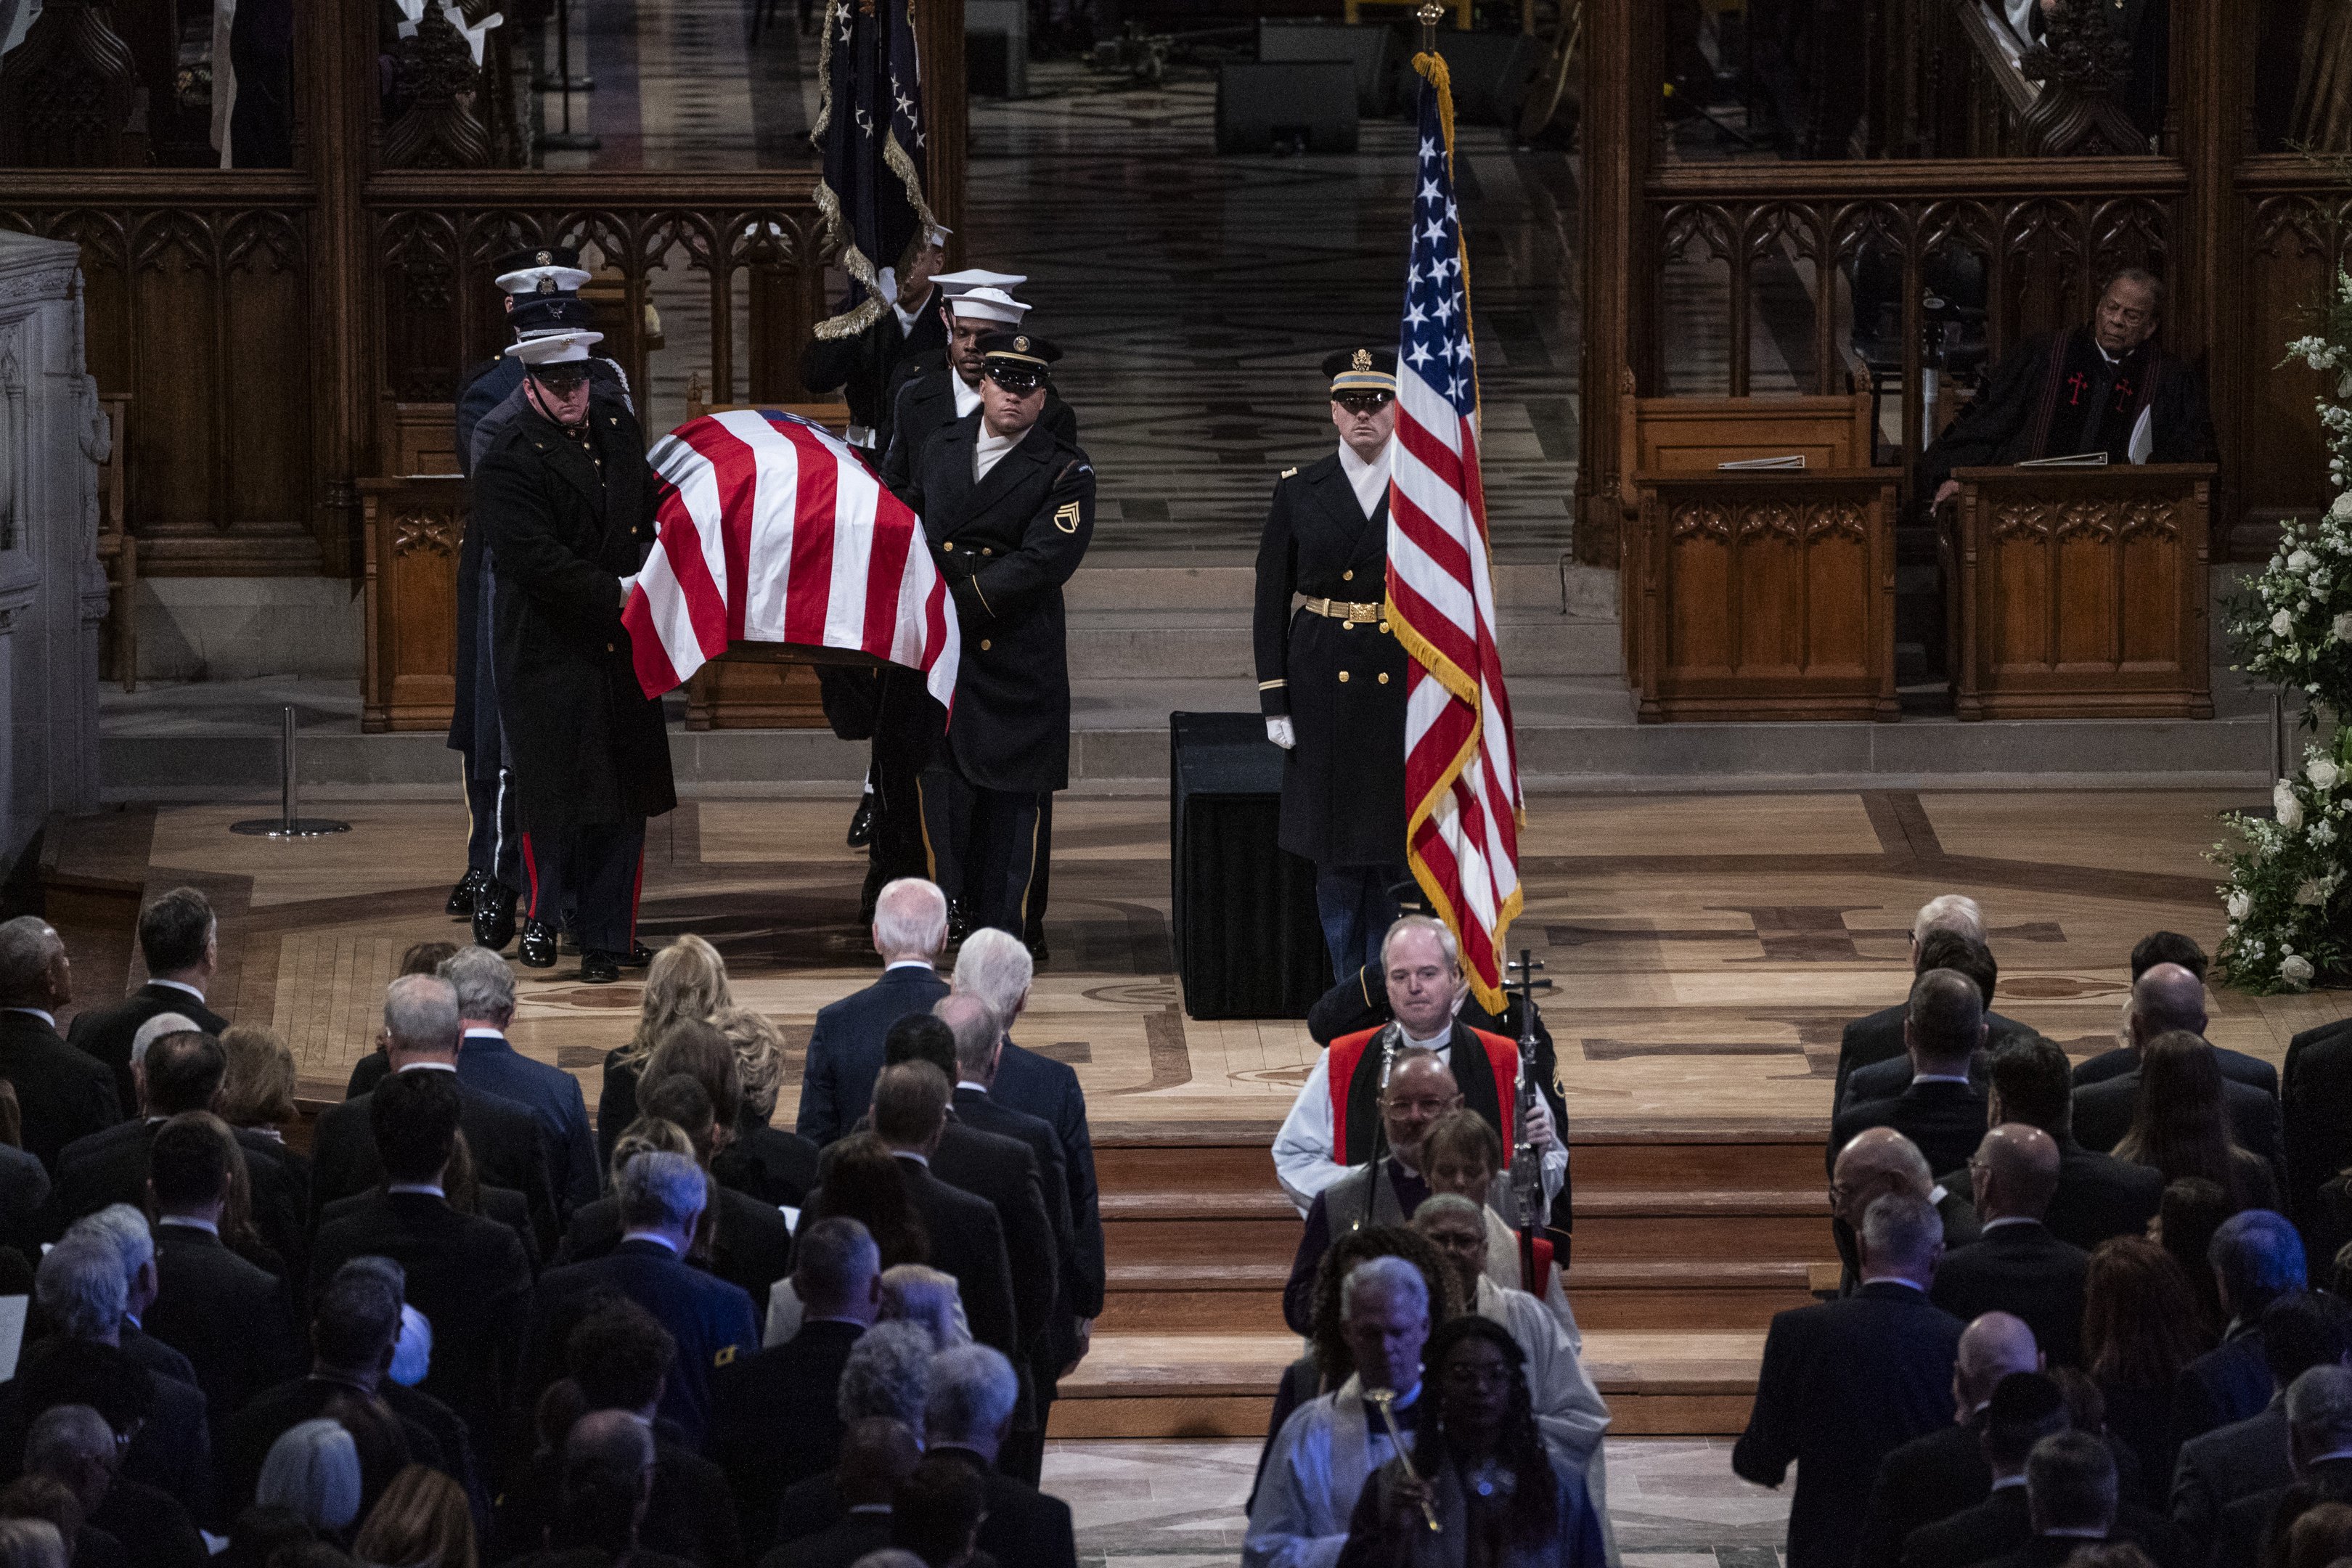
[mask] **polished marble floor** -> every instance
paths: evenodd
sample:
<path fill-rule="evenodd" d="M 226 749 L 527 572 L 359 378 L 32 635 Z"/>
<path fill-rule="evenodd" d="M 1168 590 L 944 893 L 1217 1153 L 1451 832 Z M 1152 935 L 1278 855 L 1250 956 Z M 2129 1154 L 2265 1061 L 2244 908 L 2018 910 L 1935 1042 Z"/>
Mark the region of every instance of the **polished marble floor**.
<path fill-rule="evenodd" d="M 1881 794 L 1535 798 L 1522 845 L 1529 909 L 1517 928 L 1560 986 L 1547 1008 L 1576 1126 L 1590 1131 L 1822 1128 L 1842 1023 L 1903 994 L 1910 914 L 1927 897 L 1957 888 L 1983 900 L 2002 973 L 1998 1005 L 2085 1056 L 2113 1038 L 2133 941 L 2161 926 L 2214 943 L 2221 922 L 2207 851 L 2221 807 L 2249 803 L 2213 792 L 2116 794 Z M 382 988 L 407 943 L 459 934 L 439 906 L 462 856 L 463 811 L 455 805 L 349 800 L 335 806 L 355 825 L 346 837 L 279 844 L 226 832 L 251 805 L 196 805 L 121 815 L 122 833 L 142 834 L 150 889 L 194 880 L 224 913 L 219 1010 L 274 1026 L 294 1045 L 306 1087 L 332 1092 L 373 1039 Z M 1160 800 L 1065 800 L 1058 815 L 1048 963 L 1020 1037 L 1076 1066 L 1098 1130 L 1200 1126 L 1270 1134 L 1314 1060 L 1315 1047 L 1297 1022 L 1190 1019 L 1171 968 L 1166 805 Z M 740 999 L 775 1016 L 794 1053 L 781 1116 L 796 1105 L 798 1053 L 819 1007 L 867 981 L 875 963 L 855 918 L 860 859 L 842 845 L 847 799 L 697 801 L 654 823 L 648 844 L 641 934 L 654 942 L 693 930 L 728 955 Z M 518 1044 L 583 1076 L 593 1104 L 601 1054 L 629 1033 L 639 988 L 582 985 L 572 964 L 526 973 Z M 2213 1004 L 2216 1043 L 2278 1059 L 2294 1030 L 2352 1011 L 2352 994 L 2258 998 L 2223 991 Z"/>

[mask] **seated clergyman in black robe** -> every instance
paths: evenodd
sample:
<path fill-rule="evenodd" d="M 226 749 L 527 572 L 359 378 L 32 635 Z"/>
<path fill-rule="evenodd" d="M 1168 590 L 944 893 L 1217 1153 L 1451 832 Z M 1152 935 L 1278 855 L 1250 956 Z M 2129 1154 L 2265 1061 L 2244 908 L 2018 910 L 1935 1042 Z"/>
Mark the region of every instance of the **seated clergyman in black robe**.
<path fill-rule="evenodd" d="M 2212 431 L 2203 390 L 2191 367 L 2154 342 L 2164 287 L 2149 274 L 2135 268 L 2116 273 L 2103 293 L 2090 322 L 2067 333 L 2035 337 L 2013 351 L 1994 369 L 1974 398 L 1921 458 L 1921 490 L 1940 504 L 1958 489 L 1950 474 L 1956 468 L 2010 465 L 2032 459 L 2105 452 L 2110 463 L 2189 463 L 2211 460 Z"/>

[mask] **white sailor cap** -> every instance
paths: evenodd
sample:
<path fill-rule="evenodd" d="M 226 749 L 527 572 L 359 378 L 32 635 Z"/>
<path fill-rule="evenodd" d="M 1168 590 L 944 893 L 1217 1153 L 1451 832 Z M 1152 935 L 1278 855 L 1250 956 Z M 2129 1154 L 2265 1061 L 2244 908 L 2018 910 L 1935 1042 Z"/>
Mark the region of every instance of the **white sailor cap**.
<path fill-rule="evenodd" d="M 495 282 L 504 293 L 517 296 L 574 292 L 591 280 L 592 274 L 580 267 L 577 248 L 566 247 L 548 247 L 519 251 L 504 258 Z"/>
<path fill-rule="evenodd" d="M 1032 306 L 1012 298 L 1003 288 L 979 287 L 950 297 L 947 307 L 955 317 L 1018 326 Z"/>
<path fill-rule="evenodd" d="M 590 358 L 589 346 L 603 340 L 603 333 L 594 331 L 572 331 L 554 333 L 517 342 L 504 349 L 505 354 L 518 358 L 526 367 L 585 361 Z"/>
<path fill-rule="evenodd" d="M 933 281 L 943 289 L 950 300 L 974 289 L 990 288 L 1008 291 L 1026 282 L 1027 275 L 1005 274 L 982 268 L 966 268 L 959 271 L 935 275 Z"/>

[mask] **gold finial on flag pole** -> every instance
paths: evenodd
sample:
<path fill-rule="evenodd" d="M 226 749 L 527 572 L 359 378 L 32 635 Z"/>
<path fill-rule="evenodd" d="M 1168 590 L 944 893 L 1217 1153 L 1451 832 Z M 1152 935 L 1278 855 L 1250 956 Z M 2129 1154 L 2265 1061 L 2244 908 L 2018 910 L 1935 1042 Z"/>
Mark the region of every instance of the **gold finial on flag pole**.
<path fill-rule="evenodd" d="M 1428 0 L 1418 8 L 1417 16 L 1422 26 L 1422 53 L 1434 54 L 1436 50 L 1435 36 L 1438 25 L 1445 14 L 1445 7 L 1436 0 Z"/>

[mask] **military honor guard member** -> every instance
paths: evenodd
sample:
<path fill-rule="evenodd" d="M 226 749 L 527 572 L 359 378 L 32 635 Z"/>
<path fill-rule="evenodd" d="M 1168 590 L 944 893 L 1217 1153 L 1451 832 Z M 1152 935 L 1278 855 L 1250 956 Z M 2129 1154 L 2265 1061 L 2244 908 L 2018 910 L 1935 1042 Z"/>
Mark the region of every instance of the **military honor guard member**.
<path fill-rule="evenodd" d="M 922 819 L 935 881 L 950 895 L 952 924 L 966 930 L 990 926 L 1022 936 L 1035 882 L 1051 852 L 1045 812 L 1052 793 L 1067 785 L 1070 703 L 1062 587 L 1085 556 L 1094 521 L 1096 479 L 1085 452 L 1057 437 L 1043 420 L 1049 367 L 1062 353 L 1041 336 L 999 331 L 981 339 L 982 405 L 929 437 L 898 495 L 919 515 L 958 610 L 961 657 L 952 715 L 919 783 Z"/>
<path fill-rule="evenodd" d="M 1339 449 L 1311 465 L 1286 470 L 1277 480 L 1257 556 L 1254 640 L 1262 710 L 1269 738 L 1286 752 L 1278 836 L 1282 847 L 1314 863 L 1318 911 L 1336 976 L 1380 967 L 1380 942 L 1399 912 L 1391 888 L 1406 879 L 1404 753 L 1406 655 L 1386 619 L 1384 603 L 1396 356 L 1392 350 L 1358 348 L 1337 352 L 1324 361 Z"/>
<path fill-rule="evenodd" d="M 936 305 L 940 295 L 936 278 L 945 260 L 944 244 L 949 231 L 934 226 L 919 235 L 903 262 L 888 275 L 893 295 L 877 318 L 857 332 L 839 338 L 816 337 L 803 349 L 800 368 L 803 385 L 814 395 L 841 390 L 850 409 L 849 444 L 877 452 L 886 448 L 893 374 L 902 358 L 937 351 L 945 342 L 946 330 Z"/>
<path fill-rule="evenodd" d="M 528 408 L 491 442 L 475 476 L 474 525 L 482 531 L 494 582 L 490 651 L 504 745 L 521 833 L 526 887 L 523 963 L 541 968 L 554 963 L 561 889 L 574 900 L 584 982 L 611 982 L 633 957 L 646 819 L 677 804 L 662 709 L 638 687 L 620 611 L 655 532 L 656 482 L 635 418 L 625 408 L 592 398 L 588 350 L 600 334 L 572 331 L 519 343 L 507 351 L 526 368 Z"/>
<path fill-rule="evenodd" d="M 511 785 L 503 764 L 495 692 L 488 662 L 479 656 L 488 635 L 490 574 L 483 570 L 482 530 L 469 527 L 460 547 L 457 588 L 456 700 L 446 743 L 460 753 L 469 816 L 467 871 L 453 889 L 446 907 L 452 917 L 471 919 L 475 941 L 502 950 L 514 935 L 515 910 L 525 881 Z M 575 291 L 590 278 L 571 248 L 551 247 L 517 253 L 502 263 L 497 279 L 516 342 L 588 329 L 592 310 Z M 525 377 L 520 361 L 505 354 L 474 371 L 461 389 L 456 416 L 460 468 L 471 475 L 488 442 L 525 407 Z M 625 374 L 609 358 L 589 360 L 593 393 L 632 410 Z"/>

